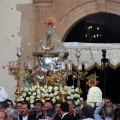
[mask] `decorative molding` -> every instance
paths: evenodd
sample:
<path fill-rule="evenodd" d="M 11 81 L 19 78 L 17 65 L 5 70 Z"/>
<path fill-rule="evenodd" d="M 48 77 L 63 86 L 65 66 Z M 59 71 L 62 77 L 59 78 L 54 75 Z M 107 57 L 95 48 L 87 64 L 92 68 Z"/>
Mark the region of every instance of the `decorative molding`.
<path fill-rule="evenodd" d="M 97 0 L 97 5 L 98 11 L 104 12 L 105 11 L 106 11 L 105 7 L 106 9 L 106 1 L 104 0 Z"/>
<path fill-rule="evenodd" d="M 35 5 L 35 6 L 42 7 L 51 7 L 52 5 L 53 0 L 33 0 L 33 1 Z"/>

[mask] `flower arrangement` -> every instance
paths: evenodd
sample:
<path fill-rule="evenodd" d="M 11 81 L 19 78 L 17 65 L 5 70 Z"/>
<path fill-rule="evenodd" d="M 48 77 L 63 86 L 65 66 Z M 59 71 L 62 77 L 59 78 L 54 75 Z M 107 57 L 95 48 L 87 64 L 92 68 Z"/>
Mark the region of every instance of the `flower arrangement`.
<path fill-rule="evenodd" d="M 99 87 L 93 86 L 95 87 L 91 87 L 88 92 L 87 99 L 87 104 L 90 104 L 92 107 L 101 105 L 102 101 L 102 92 Z"/>
<path fill-rule="evenodd" d="M 27 101 L 31 104 L 31 108 L 35 107 L 34 106 L 33 104 L 36 99 L 40 99 L 44 104 L 45 100 L 52 100 L 53 104 L 54 103 L 59 100 L 60 100 L 59 92 L 62 91 L 62 86 L 58 87 L 59 86 L 53 86 L 55 87 L 45 85 L 43 86 L 42 86 L 38 88 L 37 86 L 33 86 L 30 88 L 25 87 L 22 91 L 22 92 L 21 96 L 16 100 L 19 101 L 23 101 L 21 102 Z M 64 91 L 65 89 L 68 93 L 65 99 L 73 99 L 75 100 L 75 104 L 77 107 L 80 103 L 80 95 L 78 91 L 79 91 L 78 88 L 74 88 L 74 86 L 64 86 Z"/>

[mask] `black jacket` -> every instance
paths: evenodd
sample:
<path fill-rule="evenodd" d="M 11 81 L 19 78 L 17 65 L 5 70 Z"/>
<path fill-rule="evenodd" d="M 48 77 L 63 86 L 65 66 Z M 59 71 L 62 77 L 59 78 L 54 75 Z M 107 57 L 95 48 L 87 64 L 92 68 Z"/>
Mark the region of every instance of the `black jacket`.
<path fill-rule="evenodd" d="M 34 117 L 31 115 L 29 115 L 27 120 L 36 120 L 35 117 Z M 19 118 L 19 120 L 23 120 L 21 115 Z"/>
<path fill-rule="evenodd" d="M 73 118 L 69 115 L 71 114 L 67 114 L 60 120 L 73 120 Z"/>

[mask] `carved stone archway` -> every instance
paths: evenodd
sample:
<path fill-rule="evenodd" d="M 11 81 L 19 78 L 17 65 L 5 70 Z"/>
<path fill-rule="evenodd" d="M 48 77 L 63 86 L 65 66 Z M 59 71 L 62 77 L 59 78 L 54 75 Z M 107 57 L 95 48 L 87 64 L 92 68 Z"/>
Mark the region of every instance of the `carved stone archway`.
<path fill-rule="evenodd" d="M 44 34 L 46 32 L 47 28 L 44 23 L 45 23 L 46 19 L 47 18 L 51 16 L 52 17 L 56 20 L 56 27 L 55 31 L 62 41 L 64 41 L 71 28 L 75 25 L 77 21 L 88 15 L 100 12 L 104 12 L 113 13 L 117 15 L 120 15 L 120 9 L 119 11 L 120 5 L 120 1 L 118 0 L 72 0 L 74 1 L 68 0 L 33 0 L 33 4 L 21 4 L 17 5 L 17 10 L 22 12 L 21 21 L 21 23 L 19 35 L 21 36 L 21 45 L 23 49 L 24 47 L 24 51 L 22 59 L 26 60 L 26 54 L 32 57 L 29 58 L 33 59 L 32 55 L 31 46 L 32 48 L 36 46 Z M 28 43 L 31 43 L 31 45 L 28 45 Z"/>
<path fill-rule="evenodd" d="M 118 9 L 120 6 L 120 1 L 118 0 L 99 0 L 93 1 L 91 0 L 91 1 L 83 3 L 83 4 L 80 3 L 75 5 L 75 6 L 72 7 L 74 8 L 70 8 L 69 11 L 62 16 L 61 17 L 58 23 L 58 28 L 59 28 L 57 32 L 60 37 L 62 41 L 64 41 L 71 28 L 74 27 L 74 26 L 78 20 L 82 19 L 83 18 L 88 15 L 100 12 L 104 12 L 111 13 L 118 15 L 120 15 L 120 10 Z"/>

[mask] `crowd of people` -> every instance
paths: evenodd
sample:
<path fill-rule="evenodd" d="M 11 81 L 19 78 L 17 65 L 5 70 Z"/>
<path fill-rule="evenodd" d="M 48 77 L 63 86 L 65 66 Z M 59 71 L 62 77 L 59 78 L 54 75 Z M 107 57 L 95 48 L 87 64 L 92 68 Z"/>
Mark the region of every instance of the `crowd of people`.
<path fill-rule="evenodd" d="M 103 99 L 103 100 L 100 106 L 93 107 L 89 105 L 85 102 L 83 103 L 83 107 L 81 108 L 77 106 L 77 108 L 74 103 L 75 101 L 71 99 L 66 100 L 66 102 L 58 101 L 57 101 L 54 105 L 52 101 L 48 100 L 44 101 L 46 102 L 44 103 L 40 100 L 35 100 L 34 105 L 34 109 L 32 109 L 31 110 L 30 105 L 28 102 L 24 102 L 18 101 L 14 106 L 13 103 L 11 100 L 7 99 L 7 100 L 0 102 L 0 120 L 120 120 L 120 107 L 114 104 L 108 99 Z"/>

